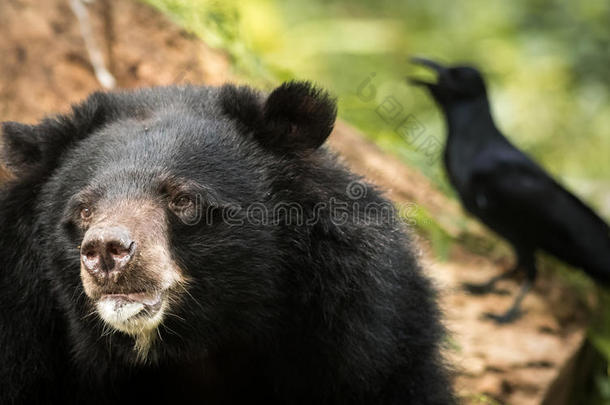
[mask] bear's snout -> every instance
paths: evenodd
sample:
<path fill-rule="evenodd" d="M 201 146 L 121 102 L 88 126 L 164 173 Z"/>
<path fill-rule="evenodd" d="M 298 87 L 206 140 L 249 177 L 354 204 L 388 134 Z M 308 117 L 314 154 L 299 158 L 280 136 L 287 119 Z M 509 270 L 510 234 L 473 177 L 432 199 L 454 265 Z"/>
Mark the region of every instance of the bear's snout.
<path fill-rule="evenodd" d="M 100 226 L 89 229 L 86 233 L 81 246 L 81 259 L 83 266 L 87 272 L 100 282 L 104 282 L 108 280 L 115 282 L 118 280 L 120 273 L 124 271 L 136 252 L 136 243 L 132 239 L 128 230 L 122 226 Z"/>

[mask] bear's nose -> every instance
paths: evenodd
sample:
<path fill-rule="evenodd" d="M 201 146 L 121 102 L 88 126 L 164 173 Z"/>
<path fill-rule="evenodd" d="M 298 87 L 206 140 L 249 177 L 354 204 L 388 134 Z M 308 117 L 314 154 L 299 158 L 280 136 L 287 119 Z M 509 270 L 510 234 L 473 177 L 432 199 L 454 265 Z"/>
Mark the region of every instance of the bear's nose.
<path fill-rule="evenodd" d="M 131 259 L 134 255 L 136 247 L 135 243 L 131 238 L 127 229 L 121 226 L 115 226 L 111 227 L 97 227 L 89 229 L 86 233 L 81 246 L 81 260 L 84 267 L 87 271 L 99 281 L 103 281 L 109 278 L 113 281 L 116 282 L 120 273 L 124 270 Z"/>

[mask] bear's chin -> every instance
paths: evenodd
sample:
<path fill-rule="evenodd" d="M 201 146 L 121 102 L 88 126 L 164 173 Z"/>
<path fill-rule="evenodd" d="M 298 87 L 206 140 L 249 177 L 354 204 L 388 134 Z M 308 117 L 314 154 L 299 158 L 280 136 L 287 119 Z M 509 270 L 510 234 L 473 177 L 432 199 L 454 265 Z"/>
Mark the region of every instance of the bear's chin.
<path fill-rule="evenodd" d="M 139 356 L 146 356 L 155 333 L 156 328 L 161 324 L 166 307 L 166 300 L 164 294 L 158 292 L 152 293 L 112 294 L 107 294 L 100 297 L 96 303 L 96 308 L 99 315 L 102 320 L 111 327 L 116 330 L 127 334 L 135 338 L 135 348 L 138 352 Z"/>
<path fill-rule="evenodd" d="M 165 305 L 165 301 L 162 293 L 134 293 L 132 294 L 111 294 L 103 295 L 96 303 L 97 310 L 101 318 L 112 327 L 118 330 L 132 335 L 151 330 L 156 328 L 162 319 Z"/>

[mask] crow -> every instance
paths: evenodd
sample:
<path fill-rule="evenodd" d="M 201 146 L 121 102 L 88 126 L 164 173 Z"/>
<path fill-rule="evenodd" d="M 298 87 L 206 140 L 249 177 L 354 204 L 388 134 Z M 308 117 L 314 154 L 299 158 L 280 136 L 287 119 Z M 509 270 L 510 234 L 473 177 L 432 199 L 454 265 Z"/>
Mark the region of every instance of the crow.
<path fill-rule="evenodd" d="M 450 182 L 456 190 L 465 209 L 510 243 L 517 256 L 516 266 L 482 284 L 469 284 L 465 286 L 471 293 L 482 294 L 493 291 L 497 281 L 511 276 L 520 271 L 525 271 L 526 279 L 510 308 L 503 314 L 485 314 L 498 323 L 510 323 L 519 317 L 521 302 L 533 285 L 537 274 L 534 252 L 544 251 L 575 267 L 581 268 L 596 281 L 605 285 L 610 284 L 610 230 L 607 224 L 589 207 L 550 176 L 545 170 L 512 144 L 496 127 L 491 112 L 484 79 L 478 70 L 469 66 L 446 67 L 436 62 L 421 58 L 412 58 L 411 62 L 435 70 L 437 77 L 436 83 L 409 77 L 411 83 L 427 89 L 444 114 L 448 131 L 444 152 L 444 162 Z"/>

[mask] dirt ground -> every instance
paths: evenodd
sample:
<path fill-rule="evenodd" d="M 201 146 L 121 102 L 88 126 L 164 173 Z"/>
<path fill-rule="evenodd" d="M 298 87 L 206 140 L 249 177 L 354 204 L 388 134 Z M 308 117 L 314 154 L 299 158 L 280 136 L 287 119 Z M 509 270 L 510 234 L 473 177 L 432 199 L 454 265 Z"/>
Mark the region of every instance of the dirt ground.
<path fill-rule="evenodd" d="M 512 260 L 509 256 L 494 261 L 457 246 L 452 247 L 448 261 L 439 261 L 432 256 L 426 240 L 420 237 L 421 254 L 428 273 L 435 279 L 440 291 L 447 324 L 451 334 L 447 347 L 447 355 L 455 370 L 455 387 L 463 403 L 490 403 L 489 399 L 508 404 L 563 404 L 562 392 L 569 389 L 571 369 L 583 343 L 585 320 L 582 300 L 566 285 L 555 279 L 542 279 L 536 289 L 523 303 L 528 314 L 513 325 L 500 327 L 481 319 L 480 314 L 487 311 L 497 312 L 508 307 L 519 286 L 511 280 L 501 285 L 512 295 L 476 297 L 465 295 L 460 288 L 462 282 L 483 280 L 503 270 Z M 95 77 L 77 21 L 66 0 L 2 0 L 0 7 L 0 121 L 12 120 L 33 123 L 48 114 L 68 111 L 70 104 L 101 88 Z M 109 69 L 115 76 L 120 88 L 186 83 L 218 84 L 232 79 L 229 59 L 222 52 L 211 49 L 149 7 L 133 1 L 98 0 L 89 7 L 93 20 L 95 37 L 103 49 Z M 352 168 L 386 189 L 393 200 L 400 203 L 410 202 L 422 205 L 452 234 L 460 236 L 454 220 L 461 210 L 458 204 L 437 191 L 421 174 L 382 152 L 345 123 L 338 123 L 331 144 Z M 473 220 L 469 228 L 476 236 L 486 234 Z M 8 173 L 0 169 L 0 179 Z"/>

